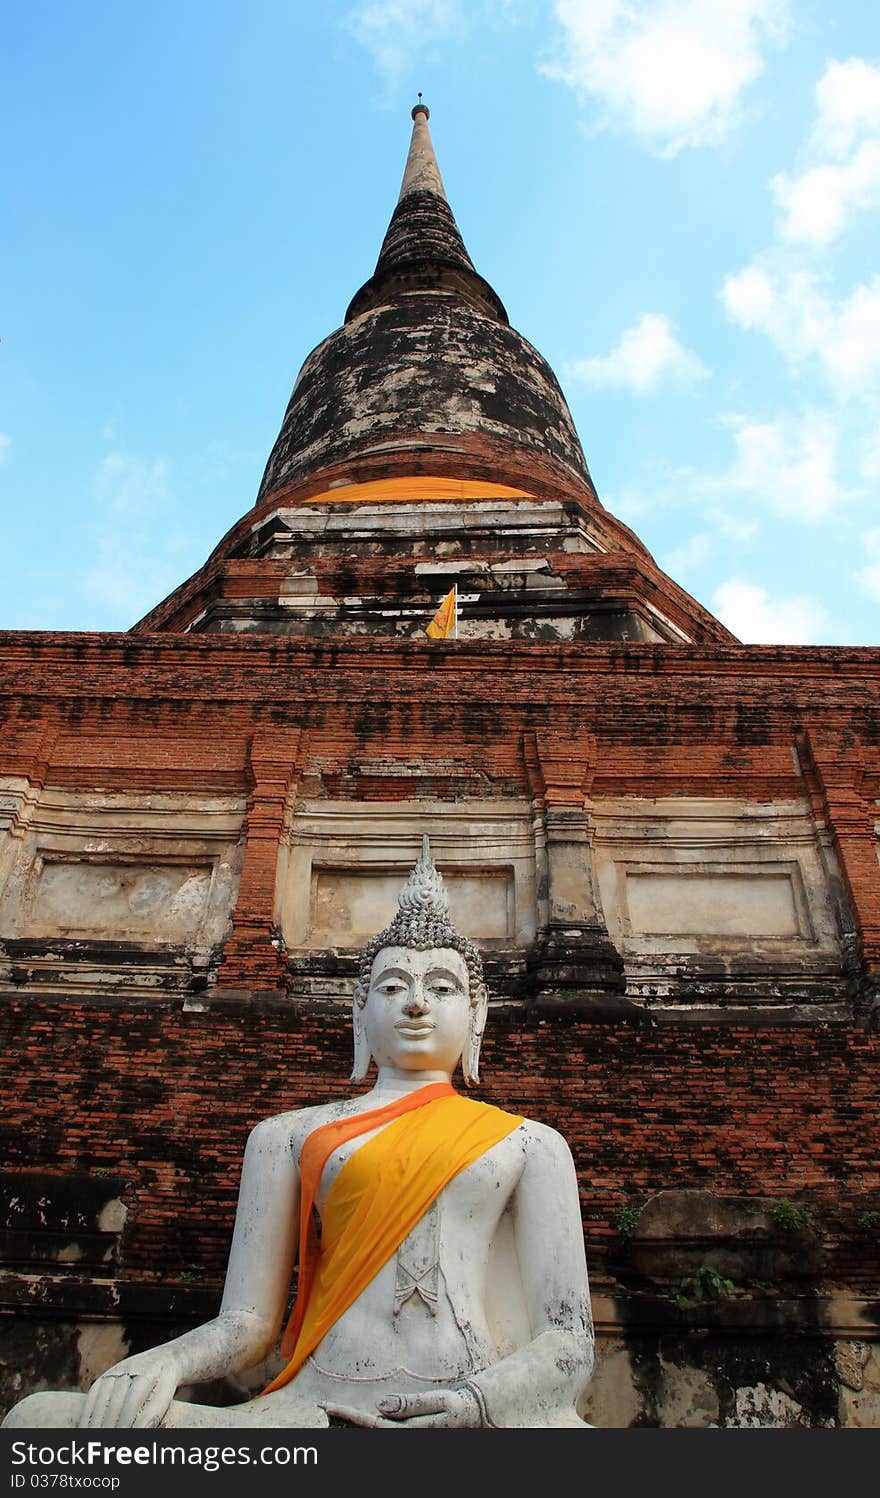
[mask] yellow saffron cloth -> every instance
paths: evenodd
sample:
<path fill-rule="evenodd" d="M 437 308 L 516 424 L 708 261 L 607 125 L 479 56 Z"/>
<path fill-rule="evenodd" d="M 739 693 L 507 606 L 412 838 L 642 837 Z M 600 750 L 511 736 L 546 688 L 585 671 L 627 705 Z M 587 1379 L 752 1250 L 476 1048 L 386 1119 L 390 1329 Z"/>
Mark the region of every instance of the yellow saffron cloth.
<path fill-rule="evenodd" d="M 290 1326 L 297 1336 L 288 1365 L 261 1393 L 268 1394 L 290 1382 L 327 1333 L 382 1268 L 450 1181 L 523 1123 L 522 1117 L 459 1095 L 443 1084 L 422 1089 L 428 1095 L 422 1103 L 418 1092 L 400 1101 L 406 1109 L 358 1148 L 340 1170 L 328 1194 L 321 1216 L 322 1232 L 318 1257 L 312 1261 L 301 1227 L 300 1290 Z M 347 1125 L 361 1124 L 361 1134 L 377 1127 L 377 1117 L 388 1118 L 389 1108 L 370 1111 L 343 1122 Z M 316 1130 L 303 1147 L 304 1157 L 311 1139 L 323 1130 Z M 329 1125 L 331 1147 L 336 1125 Z M 286 1336 L 281 1350 L 289 1351 Z M 301 1261 L 304 1246 L 308 1262 Z"/>
<path fill-rule="evenodd" d="M 456 585 L 449 592 L 442 601 L 429 624 L 425 628 L 425 632 L 431 639 L 446 639 L 455 631 L 457 608 Z"/>
<path fill-rule="evenodd" d="M 413 475 L 369 481 L 358 484 L 344 484 L 309 496 L 295 502 L 303 505 L 348 503 L 353 504 L 400 503 L 437 500 L 443 502 L 513 499 L 531 499 L 535 496 L 522 488 L 474 479 L 462 480 L 428 475 Z"/>

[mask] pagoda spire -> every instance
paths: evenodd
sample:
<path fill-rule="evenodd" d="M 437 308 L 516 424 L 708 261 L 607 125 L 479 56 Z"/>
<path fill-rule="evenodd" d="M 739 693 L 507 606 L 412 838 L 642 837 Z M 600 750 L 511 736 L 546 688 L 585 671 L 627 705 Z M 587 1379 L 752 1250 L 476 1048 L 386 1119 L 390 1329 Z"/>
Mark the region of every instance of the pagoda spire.
<path fill-rule="evenodd" d="M 436 158 L 428 124 L 430 113 L 428 106 L 422 103 L 421 100 L 412 110 L 413 127 L 410 146 L 398 201 L 399 204 L 410 192 L 429 191 L 448 201 Z"/>
<path fill-rule="evenodd" d="M 510 320 L 494 289 L 476 272 L 449 205 L 428 125 L 429 109 L 421 100 L 412 110 L 412 134 L 398 201 L 385 236 L 373 276 L 355 295 L 346 313 L 346 322 L 405 293 L 423 291 L 440 291 L 454 294 L 475 308 L 506 324 Z"/>

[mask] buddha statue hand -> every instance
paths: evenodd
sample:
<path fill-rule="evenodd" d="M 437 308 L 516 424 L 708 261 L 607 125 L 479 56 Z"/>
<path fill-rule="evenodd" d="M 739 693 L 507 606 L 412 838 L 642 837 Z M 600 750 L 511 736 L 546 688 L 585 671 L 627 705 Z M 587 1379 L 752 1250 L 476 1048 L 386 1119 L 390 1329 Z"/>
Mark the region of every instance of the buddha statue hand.
<path fill-rule="evenodd" d="M 323 1405 L 327 1414 L 355 1425 L 368 1426 L 378 1432 L 395 1428 L 410 1431 L 438 1431 L 442 1429 L 477 1429 L 491 1424 L 485 1402 L 477 1385 L 467 1381 L 455 1389 L 434 1389 L 419 1395 L 387 1395 L 376 1404 L 376 1414 L 363 1410 L 356 1410 L 349 1405 Z"/>
<path fill-rule="evenodd" d="M 484 1401 L 476 1385 L 470 1382 L 466 1382 L 455 1388 L 436 1389 L 431 1392 L 389 1395 L 378 1402 L 374 1413 L 348 1406 L 326 1404 L 324 1408 L 329 1416 L 345 1420 L 354 1425 L 371 1428 L 480 1428 L 490 1424 Z"/>
<path fill-rule="evenodd" d="M 176 1360 L 164 1348 L 131 1356 L 115 1365 L 97 1379 L 86 1396 L 79 1428 L 154 1428 L 160 1425 L 175 1395 L 181 1377 Z"/>
<path fill-rule="evenodd" d="M 484 1424 L 485 1406 L 477 1387 L 469 1382 L 455 1388 L 435 1390 L 431 1392 L 389 1396 L 379 1402 L 377 1408 L 383 1420 L 417 1428 L 477 1428 Z"/>

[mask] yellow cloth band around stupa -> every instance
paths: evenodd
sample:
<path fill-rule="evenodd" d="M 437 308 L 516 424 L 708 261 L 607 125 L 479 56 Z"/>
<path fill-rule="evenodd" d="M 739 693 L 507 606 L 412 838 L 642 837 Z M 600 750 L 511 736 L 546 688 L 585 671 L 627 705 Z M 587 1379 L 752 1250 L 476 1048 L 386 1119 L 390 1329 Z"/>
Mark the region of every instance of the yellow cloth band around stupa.
<path fill-rule="evenodd" d="M 355 484 L 346 484 L 331 488 L 297 502 L 303 505 L 349 503 L 368 505 L 379 503 L 401 503 L 415 501 L 446 501 L 516 499 L 531 499 L 535 497 L 529 492 L 515 487 L 472 479 L 464 480 L 427 476 L 400 477 Z"/>

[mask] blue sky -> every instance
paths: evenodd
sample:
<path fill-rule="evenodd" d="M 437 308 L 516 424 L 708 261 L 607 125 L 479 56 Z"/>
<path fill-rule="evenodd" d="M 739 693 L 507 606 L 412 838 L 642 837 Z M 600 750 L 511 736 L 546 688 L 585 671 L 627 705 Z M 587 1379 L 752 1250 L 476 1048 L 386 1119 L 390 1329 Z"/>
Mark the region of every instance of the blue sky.
<path fill-rule="evenodd" d="M 28 0 L 7 10 L 0 74 L 3 120 L 0 353 L 0 492 L 4 537 L 0 628 L 124 629 L 200 565 L 223 534 L 252 504 L 300 363 L 341 320 L 352 293 L 370 275 L 399 188 L 416 91 L 423 90 L 450 202 L 474 261 L 562 380 L 602 502 L 637 530 L 661 565 L 748 642 L 877 644 L 880 599 L 880 301 L 880 20 L 873 4 L 795 0 L 370 0 L 107 3 Z"/>

